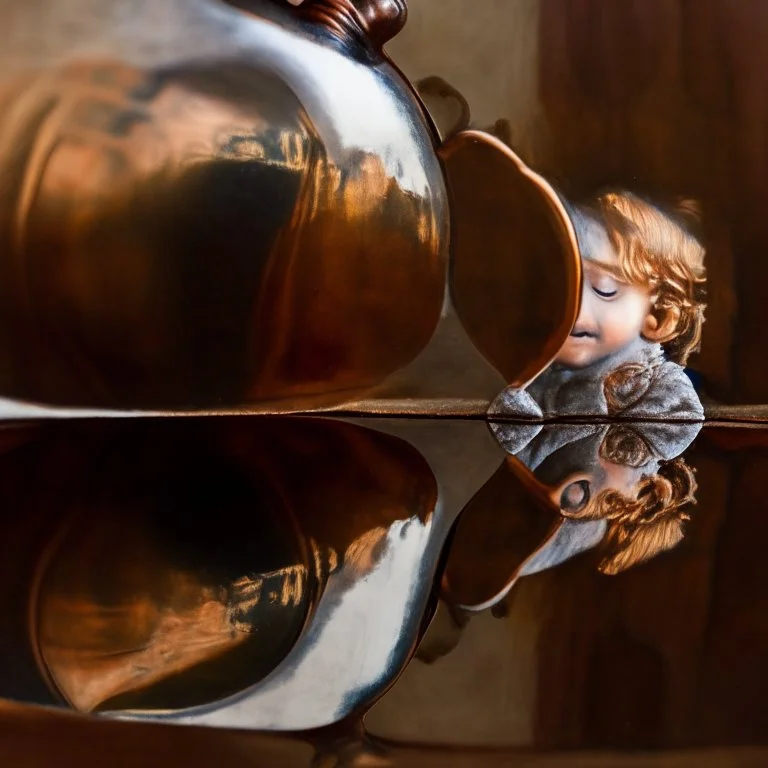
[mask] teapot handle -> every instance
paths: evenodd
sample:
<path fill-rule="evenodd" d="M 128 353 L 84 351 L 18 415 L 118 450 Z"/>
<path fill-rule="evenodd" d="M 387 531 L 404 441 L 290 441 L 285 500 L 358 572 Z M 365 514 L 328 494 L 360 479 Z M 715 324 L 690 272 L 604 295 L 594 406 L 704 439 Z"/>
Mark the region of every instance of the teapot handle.
<path fill-rule="evenodd" d="M 401 31 L 407 19 L 407 0 L 287 0 L 293 5 L 298 5 L 301 12 L 307 17 L 320 22 L 341 36 L 353 36 L 366 42 L 375 48 L 380 49 Z"/>

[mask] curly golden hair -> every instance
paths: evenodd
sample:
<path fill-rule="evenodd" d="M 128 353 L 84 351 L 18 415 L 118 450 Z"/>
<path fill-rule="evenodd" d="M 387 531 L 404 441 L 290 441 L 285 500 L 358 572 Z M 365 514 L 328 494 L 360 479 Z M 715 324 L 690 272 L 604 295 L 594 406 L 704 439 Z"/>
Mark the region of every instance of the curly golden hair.
<path fill-rule="evenodd" d="M 581 208 L 595 217 L 605 228 L 618 257 L 622 279 L 634 285 L 640 285 L 651 290 L 654 315 L 661 325 L 671 319 L 673 328 L 661 341 L 668 359 L 685 366 L 690 354 L 699 349 L 704 318 L 706 292 L 705 249 L 694 234 L 698 226 L 699 211 L 696 202 L 680 199 L 667 211 L 630 192 L 622 190 L 606 190 Z"/>
<path fill-rule="evenodd" d="M 684 523 L 691 519 L 686 508 L 695 503 L 696 483 L 694 472 L 681 457 L 661 464 L 657 473 L 643 477 L 635 487 L 633 495 L 627 495 L 615 489 L 605 489 L 592 499 L 584 509 L 573 515 L 564 515 L 583 520 L 608 520 L 608 529 L 601 545 L 603 555 L 598 569 L 604 574 L 615 575 L 674 547 L 682 540 Z M 644 465 L 651 457 L 651 451 L 645 442 L 631 427 L 616 424 L 610 428 L 600 447 L 600 455 L 608 461 L 639 467 Z"/>

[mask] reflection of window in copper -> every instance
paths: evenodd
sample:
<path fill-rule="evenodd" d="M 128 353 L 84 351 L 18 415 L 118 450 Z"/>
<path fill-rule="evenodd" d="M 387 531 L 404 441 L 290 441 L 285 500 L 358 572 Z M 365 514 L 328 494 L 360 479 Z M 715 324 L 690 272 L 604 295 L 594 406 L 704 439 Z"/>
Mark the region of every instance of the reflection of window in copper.
<path fill-rule="evenodd" d="M 176 608 L 165 608 L 148 596 L 114 608 L 100 607 L 83 599 L 58 596 L 46 602 L 41 638 L 46 665 L 55 672 L 55 682 L 76 710 L 90 711 L 119 695 L 142 689 L 182 673 L 202 663 L 211 661 L 243 644 L 260 626 L 252 619 L 262 602 L 285 608 L 300 608 L 305 601 L 308 576 L 306 566 L 298 565 L 255 576 L 245 576 L 234 582 L 226 593 L 206 587 L 190 574 L 173 574 L 171 588 Z M 119 642 L 124 631 L 123 643 L 130 637 L 136 638 L 133 647 L 107 649 L 104 643 L 110 637 Z M 45 633 L 48 626 L 56 631 L 50 638 Z"/>
<path fill-rule="evenodd" d="M 299 607 L 306 597 L 308 574 L 304 565 L 286 567 L 273 572 L 256 576 L 245 576 L 233 583 L 227 606 L 227 611 L 233 625 L 242 632 L 250 632 L 250 626 L 247 620 L 248 613 L 259 605 L 262 600 L 267 600 L 271 603 L 283 607 Z"/>
<path fill-rule="evenodd" d="M 66 644 L 66 637 L 53 639 L 42 635 L 41 640 L 45 648 L 44 659 L 49 668 L 55 671 L 55 683 L 73 707 L 81 711 L 91 711 L 118 695 L 144 688 L 185 671 L 203 662 L 211 660 L 243 643 L 248 636 L 244 628 L 232 624 L 225 605 L 214 599 L 210 592 L 200 590 L 199 606 L 182 613 L 167 612 L 154 616 L 151 634 L 138 648 L 126 648 L 117 652 L 74 650 Z M 95 606 L 89 603 L 63 602 L 55 600 L 46 604 L 46 616 L 64 624 L 71 622 L 79 625 L 79 636 L 103 637 L 105 628 L 114 630 L 115 616 L 111 614 L 91 616 Z M 142 617 L 157 612 L 157 606 L 146 598 L 141 602 L 121 608 L 126 626 L 140 626 Z"/>
<path fill-rule="evenodd" d="M 343 562 L 345 569 L 349 568 L 354 573 L 364 574 L 372 570 L 377 561 L 382 549 L 386 544 L 385 540 L 388 532 L 386 527 L 378 527 L 366 532 L 351 543 L 344 554 Z"/>
<path fill-rule="evenodd" d="M 439 252 L 445 235 L 430 203 L 428 189 L 421 196 L 403 188 L 387 172 L 382 157 L 362 151 L 349 152 L 336 165 L 318 147 L 312 159 L 312 170 L 303 183 L 290 228 L 280 234 L 256 306 L 255 328 L 270 327 L 273 334 L 267 355 L 254 376 L 253 397 L 265 397 L 281 380 L 286 391 L 298 396 L 315 394 L 331 370 L 335 388 L 358 392 L 381 381 L 384 370 L 391 372 L 409 363 L 431 336 L 442 302 L 444 286 L 442 267 L 430 254 Z M 419 296 L 419 301 L 402 303 L 397 297 Z"/>
<path fill-rule="evenodd" d="M 372 386 L 413 359 L 431 337 L 443 301 L 446 214 L 431 188 L 415 195 L 386 173 L 381 157 L 352 149 L 333 162 L 295 95 L 273 72 L 225 61 L 215 65 L 146 72 L 107 62 L 71 68 L 9 89 L 0 138 L 0 162 L 17 226 L 0 265 L 0 384 L 5 394 L 28 399 L 101 405 L 192 406 L 310 396 L 335 401 L 346 392 Z M 420 164 L 424 158 L 408 157 L 401 162 Z M 404 295 L 419 296 L 418 301 L 397 301 Z"/>
<path fill-rule="evenodd" d="M 355 170 L 354 174 L 348 176 L 344 181 L 341 188 L 342 204 L 347 216 L 354 220 L 359 219 L 365 220 L 373 213 L 386 197 L 390 183 L 383 161 L 380 157 L 369 154 L 362 154 Z"/>

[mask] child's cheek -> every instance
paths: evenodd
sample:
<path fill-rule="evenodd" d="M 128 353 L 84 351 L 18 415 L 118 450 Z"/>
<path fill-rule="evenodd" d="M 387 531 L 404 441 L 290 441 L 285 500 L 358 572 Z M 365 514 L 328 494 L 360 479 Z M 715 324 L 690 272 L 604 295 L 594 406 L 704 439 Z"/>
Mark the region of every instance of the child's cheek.
<path fill-rule="evenodd" d="M 614 301 L 605 303 L 606 310 L 601 330 L 604 342 L 614 351 L 621 349 L 632 342 L 640 336 L 646 314 L 649 308 L 649 302 L 642 296 L 631 292 L 621 296 Z"/>

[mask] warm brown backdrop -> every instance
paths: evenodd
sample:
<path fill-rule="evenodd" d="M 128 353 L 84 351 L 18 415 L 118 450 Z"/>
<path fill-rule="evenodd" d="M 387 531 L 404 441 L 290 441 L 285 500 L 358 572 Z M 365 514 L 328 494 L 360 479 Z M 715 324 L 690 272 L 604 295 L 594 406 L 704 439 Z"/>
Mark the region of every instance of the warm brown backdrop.
<path fill-rule="evenodd" d="M 708 256 L 710 298 L 702 353 L 691 362 L 704 376 L 707 396 L 728 403 L 768 403 L 768 368 L 761 340 L 768 332 L 766 309 L 768 220 L 764 212 L 768 198 L 768 90 L 765 73 L 768 69 L 768 3 L 752 0 L 410 0 L 411 17 L 403 34 L 390 45 L 390 53 L 412 79 L 440 74 L 468 97 L 477 125 L 490 126 L 499 118 L 508 119 L 513 147 L 539 171 L 550 177 L 566 195 L 583 193 L 605 184 L 620 184 L 653 195 L 690 195 L 702 201 Z"/>

